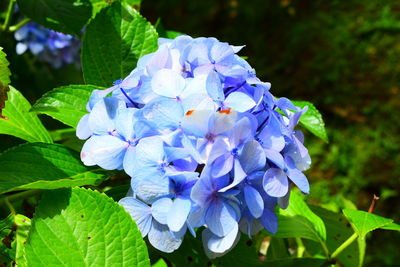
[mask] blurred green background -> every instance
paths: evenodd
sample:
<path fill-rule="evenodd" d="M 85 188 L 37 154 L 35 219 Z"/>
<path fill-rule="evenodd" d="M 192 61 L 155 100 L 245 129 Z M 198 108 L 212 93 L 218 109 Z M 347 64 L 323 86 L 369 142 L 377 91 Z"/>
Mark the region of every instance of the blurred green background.
<path fill-rule="evenodd" d="M 400 221 L 400 137 L 400 1 L 390 0 L 296 0 L 208 0 L 194 1 L 172 0 L 147 0 L 142 3 L 141 14 L 153 23 L 160 17 L 165 28 L 196 36 L 212 36 L 235 45 L 247 45 L 241 53 L 256 70 L 261 79 L 272 83 L 272 93 L 277 96 L 285 96 L 291 99 L 312 101 L 324 116 L 330 141 L 329 145 L 307 133 L 306 144 L 310 151 L 313 162 L 311 169 L 306 173 L 312 185 L 309 202 L 328 205 L 343 197 L 354 202 L 359 209 L 367 209 L 374 193 L 381 198 L 375 210 L 377 214 Z M 0 37 L 0 46 L 4 47 L 11 65 L 13 85 L 20 90 L 32 103 L 45 92 L 60 85 L 82 83 L 81 73 L 72 66 L 57 70 L 36 61 L 31 55 L 17 56 L 13 53 L 15 45 L 12 35 Z M 397 266 L 400 261 L 400 235 L 377 230 L 369 238 L 365 266 Z M 10 137 L 1 136 L 1 151 L 22 141 Z M 63 126 L 48 118 L 43 117 L 45 123 L 52 129 Z"/>

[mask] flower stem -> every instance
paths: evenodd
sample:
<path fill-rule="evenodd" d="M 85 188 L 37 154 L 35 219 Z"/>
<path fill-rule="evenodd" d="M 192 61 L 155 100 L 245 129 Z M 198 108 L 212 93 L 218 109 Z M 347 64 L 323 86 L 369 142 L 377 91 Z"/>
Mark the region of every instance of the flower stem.
<path fill-rule="evenodd" d="M 335 258 L 336 257 L 355 240 L 358 238 L 358 234 L 357 233 L 353 233 L 353 235 L 352 235 L 345 241 L 332 253 L 331 258 Z"/>
<path fill-rule="evenodd" d="M 8 28 L 13 12 L 14 8 L 14 3 L 15 5 L 16 0 L 10 0 L 8 7 L 8 8 L 4 23 L 2 27 L 2 28 L 5 32 Z"/>
<path fill-rule="evenodd" d="M 12 32 L 17 31 L 17 30 L 31 21 L 29 18 L 26 18 L 24 19 L 15 25 L 9 27 L 9 31 Z"/>
<path fill-rule="evenodd" d="M 302 258 L 306 249 L 301 239 L 302 238 L 296 238 L 295 241 L 296 239 L 297 247 L 297 256 L 298 258 Z"/>

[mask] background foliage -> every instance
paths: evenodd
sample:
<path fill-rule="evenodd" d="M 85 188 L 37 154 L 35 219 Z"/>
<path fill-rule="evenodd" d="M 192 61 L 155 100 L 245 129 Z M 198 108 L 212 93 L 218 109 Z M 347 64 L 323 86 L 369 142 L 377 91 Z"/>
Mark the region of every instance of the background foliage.
<path fill-rule="evenodd" d="M 332 251 L 352 234 L 343 216 L 335 213 L 343 208 L 350 208 L 349 199 L 361 210 L 367 210 L 373 193 L 381 197 L 375 209 L 377 214 L 400 221 L 400 194 L 400 141 L 398 135 L 400 128 L 399 114 L 400 102 L 400 4 L 395 0 L 367 1 L 314 0 L 250 1 L 238 0 L 200 1 L 160 0 L 142 2 L 140 11 L 141 15 L 154 25 L 161 17 L 162 27 L 195 36 L 212 36 L 236 45 L 247 44 L 243 52 L 262 80 L 270 81 L 275 95 L 313 102 L 317 109 L 322 113 L 330 142 L 326 143 L 310 134 L 306 136 L 306 145 L 310 150 L 313 163 L 311 169 L 306 173 L 311 182 L 311 194 L 306 202 L 325 207 L 331 211 L 312 205 L 310 209 L 324 220 L 326 228 L 327 250 Z M 73 84 L 84 84 L 82 72 L 69 65 L 57 71 L 26 53 L 22 57 L 15 54 L 15 41 L 12 34 L 0 33 L 0 45 L 7 54 L 11 72 L 11 84 L 16 88 L 33 104 L 45 93 L 57 87 L 61 88 L 48 94 L 33 106 L 37 112 L 55 116 L 46 106 L 51 99 L 68 95 L 70 87 L 61 87 Z M 365 265 L 370 266 L 396 266 L 400 259 L 396 245 L 400 243 L 400 236 L 387 231 L 376 231 L 366 237 L 368 244 L 365 254 Z M 68 33 L 79 34 L 81 27 L 102 8 L 110 4 L 92 0 L 70 10 L 71 14 L 81 13 L 80 20 L 69 23 L 68 12 L 62 13 L 54 12 L 52 20 L 43 20 L 39 12 L 34 13 L 32 18 Z M 26 129 L 33 127 L 41 128 L 37 136 L 28 136 L 29 141 L 62 142 L 68 147 L 79 150 L 81 144 L 70 137 L 75 134 L 69 131 L 47 134 L 35 113 L 25 113 L 31 117 L 21 116 L 19 127 L 3 126 L 0 131 L 13 131 L 16 136 L 26 135 Z M 1 155 L 10 161 L 15 153 L 49 150 L 68 160 L 74 152 L 51 144 L 22 145 Z M 127 179 L 119 173 L 113 173 L 112 178 L 104 183 L 102 188 L 107 195 L 117 200 L 127 192 Z M 72 185 L 97 185 L 103 180 L 101 172 L 85 176 L 86 167 L 76 165 L 74 171 L 82 173 Z M 318 251 L 318 241 L 325 235 L 319 230 L 309 232 L 306 228 L 301 236 L 307 247 Z M 358 247 L 365 245 L 362 240 L 352 244 L 348 252 L 341 255 L 340 261 L 345 264 L 354 264 L 358 255 Z M 31 219 L 38 200 L 34 198 L 18 202 L 16 207 Z M 123 43 L 111 44 L 121 47 L 121 51 L 138 55 L 153 51 L 152 38 L 147 38 L 149 51 L 143 52 L 140 47 L 129 48 Z M 4 151 L 25 141 L 1 134 L 0 150 Z M 41 120 L 48 130 L 66 128 L 63 124 L 46 116 L 40 116 Z M 282 253 L 282 239 L 272 239 L 266 259 L 273 253 Z M 230 253 L 255 254 L 253 247 L 258 241 L 254 240 L 250 243 L 242 237 L 242 247 L 249 249 Z M 19 99 L 25 111 L 30 110 L 30 104 L 21 99 L 18 92 L 11 88 L 12 97 Z M 55 170 L 46 180 L 66 179 L 65 173 Z M 170 261 L 187 263 L 188 257 L 165 255 Z M 125 64 L 118 55 L 101 64 Z M 3 21 L 8 1 L 0 1 L 0 17 Z M 3 168 L 5 162 L 2 157 L 0 175 L 14 172 L 11 167 Z M 27 15 L 35 10 L 22 3 L 28 1 L 17 1 Z M 97 30 L 95 22 L 87 28 L 89 40 Z M 120 78 L 114 74 L 97 85 L 110 86 L 105 81 Z M 78 120 L 67 118 L 62 122 L 74 127 Z M 132 27 L 149 27 L 145 22 L 137 21 Z M 309 266 L 311 259 L 304 259 L 295 264 Z M 193 247 L 202 248 L 195 240 L 185 240 Z M 125 30 L 123 23 L 103 21 L 107 24 L 118 23 L 120 32 Z M 8 208 L 3 204 L 0 208 L 2 219 Z M 91 86 L 77 88 L 87 95 Z M 64 103 L 66 113 L 74 103 Z M 292 213 L 286 214 L 301 220 L 301 215 Z M 28 248 L 28 259 L 36 255 Z M 10 218 L 22 225 L 20 217 Z M 90 84 L 93 80 L 90 75 L 84 79 Z M 133 6 L 138 7 L 138 1 L 128 1 Z M 291 233 L 280 232 L 282 238 Z M 122 76 L 130 70 L 121 69 Z M 9 184 L 10 189 L 21 185 Z M 353 212 L 345 210 L 346 217 Z M 85 71 L 85 57 L 83 57 L 83 68 Z M 106 12 L 122 12 L 114 9 Z M 37 188 L 25 182 L 29 188 Z M 363 214 L 351 214 L 363 218 Z M 362 235 L 367 229 L 359 229 Z M 111 40 L 115 33 L 109 32 Z M 67 24 L 54 23 L 59 20 Z M 53 184 L 53 188 L 64 187 Z M 105 73 L 106 69 L 94 74 Z M 132 9 L 134 16 L 140 16 Z M 39 223 L 35 229 L 40 232 Z M 90 3 L 94 8 L 91 14 Z M 288 255 L 279 255 L 282 259 Z M 130 64 L 136 60 L 129 59 Z"/>

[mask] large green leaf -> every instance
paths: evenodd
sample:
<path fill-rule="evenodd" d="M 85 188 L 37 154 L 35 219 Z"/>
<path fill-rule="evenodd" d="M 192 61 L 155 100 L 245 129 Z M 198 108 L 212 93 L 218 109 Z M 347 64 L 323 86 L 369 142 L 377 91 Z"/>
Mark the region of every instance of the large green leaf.
<path fill-rule="evenodd" d="M 34 112 L 30 112 L 31 106 L 29 102 L 25 99 L 21 93 L 14 88 L 10 86 L 10 90 L 8 93 L 8 99 L 6 102 L 6 106 L 3 113 L 6 119 L 0 119 L 0 134 L 5 134 L 14 136 L 25 140 L 29 142 L 41 142 L 52 143 L 52 140 L 47 130 L 46 130 L 36 114 Z"/>
<path fill-rule="evenodd" d="M 351 236 L 354 232 L 351 226 L 343 215 L 339 213 L 336 213 L 320 207 L 310 205 L 310 207 L 314 213 L 318 215 L 324 222 L 326 227 L 327 235 L 326 245 L 330 253 L 334 251 L 345 241 Z M 358 242 L 354 242 L 341 252 L 336 258 L 340 266 L 348 267 L 361 266 L 363 259 L 363 255 L 365 251 L 365 240 Z M 319 244 L 308 240 L 304 240 L 307 250 L 307 252 L 313 255 L 316 254 L 321 254 L 322 250 Z"/>
<path fill-rule="evenodd" d="M 32 221 L 32 226 L 25 249 L 28 266 L 146 266 L 150 266 L 146 246 L 136 225 L 127 212 L 113 200 L 98 192 L 81 188 L 51 190 L 44 194 Z"/>
<path fill-rule="evenodd" d="M 72 127 L 76 127 L 81 117 L 87 113 L 86 106 L 90 96 L 91 92 L 96 89 L 104 89 L 97 86 L 87 85 L 70 85 L 57 88 L 44 94 L 33 106 L 32 110 L 36 112 L 45 114 L 50 116 Z"/>
<path fill-rule="evenodd" d="M 5 106 L 5 102 L 7 98 L 7 93 L 9 90 L 8 86 L 10 82 L 10 77 L 11 73 L 8 67 L 9 63 L 6 58 L 6 54 L 2 51 L 3 47 L 0 47 L 0 120 L 2 117 L 2 110 Z"/>
<path fill-rule="evenodd" d="M 79 158 L 79 154 L 60 145 L 40 143 L 28 143 L 16 147 L 6 151 L 0 155 L 0 193 L 24 189 L 49 189 L 85 185 L 96 185 L 106 178 L 104 175 L 90 171 L 93 170 L 83 165 Z"/>
<path fill-rule="evenodd" d="M 300 120 L 300 124 L 302 125 L 311 132 L 318 137 L 322 139 L 327 142 L 328 142 L 328 137 L 325 129 L 325 125 L 321 115 L 314 105 L 312 103 L 305 101 L 292 101 L 294 105 L 302 108 L 308 105 L 308 109 L 306 113 L 301 116 Z"/>
<path fill-rule="evenodd" d="M 309 239 L 323 244 L 326 239 L 326 231 L 324 223 L 321 218 L 311 211 L 311 210 L 298 193 L 292 192 L 290 199 L 290 203 L 287 209 L 280 211 L 278 218 L 278 232 L 273 236 L 281 238 L 292 238 L 297 237 Z"/>
<path fill-rule="evenodd" d="M 391 219 L 385 218 L 368 212 L 357 210 L 348 209 L 344 209 L 343 212 L 344 214 L 349 220 L 360 237 L 364 238 L 367 233 L 376 229 L 383 227 L 392 223 L 394 221 Z"/>
<path fill-rule="evenodd" d="M 17 0 L 19 8 L 21 9 L 22 13 L 30 18 L 34 21 L 56 31 L 72 34 L 80 34 L 81 30 L 91 16 L 92 12 L 92 8 L 90 2 L 87 0 Z"/>
<path fill-rule="evenodd" d="M 136 66 L 137 60 L 142 56 L 156 50 L 157 46 L 157 33 L 153 26 L 148 22 L 135 10 L 127 5 L 122 6 L 120 2 L 115 2 L 109 7 L 102 10 L 88 26 L 83 39 L 82 56 L 82 63 L 85 83 L 108 87 L 116 80 L 126 77 Z"/>

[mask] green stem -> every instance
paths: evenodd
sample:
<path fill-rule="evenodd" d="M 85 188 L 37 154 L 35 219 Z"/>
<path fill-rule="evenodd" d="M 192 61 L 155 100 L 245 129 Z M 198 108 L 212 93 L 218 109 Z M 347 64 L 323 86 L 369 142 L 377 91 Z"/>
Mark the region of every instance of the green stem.
<path fill-rule="evenodd" d="M 329 256 L 330 254 L 328 249 L 324 241 L 320 239 L 320 240 L 319 244 L 320 243 L 322 248 L 323 248 L 324 253 L 329 259 Z"/>
<path fill-rule="evenodd" d="M 17 30 L 23 26 L 30 22 L 30 19 L 28 18 L 26 18 L 24 19 L 15 25 L 9 27 L 9 31 L 12 32 L 16 31 Z"/>
<path fill-rule="evenodd" d="M 12 214 L 15 215 L 16 213 L 14 208 L 7 198 L 4 199 L 5 203 L 9 209 Z"/>
<path fill-rule="evenodd" d="M 14 5 L 16 1 L 17 0 L 10 0 L 8 7 L 8 8 L 4 23 L 2 27 L 2 28 L 5 32 L 8 28 L 8 26 L 10 22 L 14 9 Z"/>
<path fill-rule="evenodd" d="M 36 195 L 40 193 L 42 191 L 40 190 L 28 190 L 26 191 L 25 191 L 11 195 L 1 198 L 0 199 L 0 207 L 4 202 L 7 206 L 10 202 L 12 202 L 28 198 Z"/>
<path fill-rule="evenodd" d="M 295 241 L 296 239 L 297 247 L 297 256 L 298 258 L 302 258 L 306 249 L 301 239 L 302 238 L 296 238 Z"/>
<path fill-rule="evenodd" d="M 332 253 L 331 258 L 335 258 L 336 257 L 345 249 L 354 241 L 358 238 L 358 234 L 356 233 L 355 233 L 351 236 L 344 242 Z"/>

